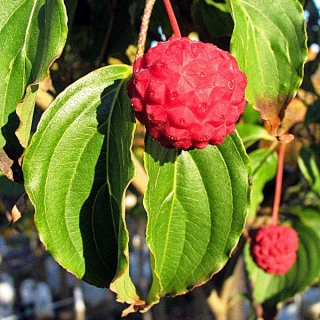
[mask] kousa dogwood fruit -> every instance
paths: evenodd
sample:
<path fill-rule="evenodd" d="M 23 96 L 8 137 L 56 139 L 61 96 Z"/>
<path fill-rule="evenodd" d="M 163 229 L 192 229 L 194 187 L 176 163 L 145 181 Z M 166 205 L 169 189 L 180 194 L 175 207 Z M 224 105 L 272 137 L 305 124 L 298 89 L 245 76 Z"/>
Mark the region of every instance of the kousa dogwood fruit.
<path fill-rule="evenodd" d="M 298 250 L 299 242 L 298 236 L 295 230 L 290 227 L 282 225 L 273 225 L 271 226 L 267 226 L 254 230 L 250 236 L 251 240 L 250 245 L 250 253 L 255 263 L 266 272 L 270 274 L 282 275 L 288 272 L 295 262 L 297 256 L 296 251 Z"/>
<path fill-rule="evenodd" d="M 149 49 L 146 54 L 138 58 L 133 64 L 133 76 L 127 84 L 127 90 L 137 119 L 144 124 L 152 137 L 160 142 L 162 146 L 169 148 L 177 148 L 185 150 L 196 148 L 205 148 L 208 144 L 217 145 L 222 143 L 226 135 L 233 132 L 237 121 L 244 110 L 246 104 L 245 97 L 245 90 L 247 82 L 246 75 L 239 69 L 236 59 L 228 52 L 220 49 L 212 44 L 195 41 L 185 37 L 171 37 L 168 41 L 159 43 L 154 47 Z"/>

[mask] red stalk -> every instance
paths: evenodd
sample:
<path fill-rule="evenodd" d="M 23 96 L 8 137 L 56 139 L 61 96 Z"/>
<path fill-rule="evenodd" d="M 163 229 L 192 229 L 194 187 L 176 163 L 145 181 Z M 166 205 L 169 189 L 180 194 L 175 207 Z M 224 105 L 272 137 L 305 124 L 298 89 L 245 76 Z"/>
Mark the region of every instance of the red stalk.
<path fill-rule="evenodd" d="M 181 34 L 175 15 L 173 9 L 171 5 L 170 0 L 163 0 L 169 19 L 173 32 L 173 33 L 176 37 L 181 38 Z"/>
<path fill-rule="evenodd" d="M 278 222 L 279 210 L 281 200 L 282 188 L 283 180 L 284 162 L 285 152 L 287 143 L 289 143 L 293 138 L 294 137 L 290 134 L 287 135 L 282 137 L 283 138 L 281 142 L 280 141 L 280 146 L 278 154 L 278 164 L 276 178 L 275 194 L 274 199 L 272 214 L 272 225 L 277 225 Z"/>

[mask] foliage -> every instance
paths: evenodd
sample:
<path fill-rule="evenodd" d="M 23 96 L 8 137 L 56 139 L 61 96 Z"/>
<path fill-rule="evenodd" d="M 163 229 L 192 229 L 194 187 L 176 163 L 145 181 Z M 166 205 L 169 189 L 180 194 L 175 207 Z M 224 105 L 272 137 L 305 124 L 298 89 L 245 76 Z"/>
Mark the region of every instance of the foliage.
<path fill-rule="evenodd" d="M 109 287 L 117 293 L 119 300 L 132 305 L 125 313 L 138 310 L 145 311 L 165 296 L 182 294 L 206 282 L 223 267 L 236 250 L 241 235 L 254 227 L 263 225 L 271 215 L 263 210 L 270 207 L 266 185 L 274 179 L 278 163 L 277 150 L 280 139 L 290 131 L 295 136 L 289 156 L 291 160 L 289 168 L 298 178 L 286 187 L 281 212 L 281 221 L 292 226 L 299 235 L 300 243 L 297 262 L 285 276 L 267 275 L 254 264 L 245 245 L 244 253 L 252 286 L 252 299 L 271 309 L 312 284 L 320 276 L 319 263 L 319 201 L 320 143 L 318 102 L 309 107 L 306 115 L 289 117 L 302 78 L 307 49 L 302 5 L 297 0 L 283 0 L 266 4 L 263 0 L 228 0 L 224 3 L 206 0 L 172 1 L 183 36 L 196 31 L 201 41 L 211 42 L 232 52 L 248 79 L 246 95 L 247 107 L 234 132 L 219 146 L 209 146 L 202 150 L 181 151 L 163 148 L 146 134 L 142 161 L 134 129 L 142 127 L 135 120 L 126 91 L 126 83 L 130 77 L 144 4 L 142 0 L 93 1 L 45 0 L 15 0 L 8 3 L 3 3 L 0 19 L 0 38 L 3 48 L 0 60 L 0 75 L 3 80 L 0 86 L 0 169 L 7 178 L 23 184 L 36 212 L 35 220 L 39 235 L 49 251 L 62 266 L 84 280 L 99 287 Z M 126 224 L 125 195 L 130 184 L 140 191 L 146 189 L 143 202 L 147 215 L 146 243 L 149 249 L 152 284 L 148 296 L 141 296 L 130 277 L 129 244 L 130 239 Z M 154 7 L 148 32 L 147 45 L 171 35 L 171 29 L 162 1 L 158 0 Z M 54 101 L 38 120 L 41 99 L 49 93 Z M 43 88 L 49 75 L 53 84 Z M 147 186 L 141 183 L 147 175 Z M 145 171 L 139 172 L 142 163 Z M 306 264 L 309 272 L 305 274 Z"/>

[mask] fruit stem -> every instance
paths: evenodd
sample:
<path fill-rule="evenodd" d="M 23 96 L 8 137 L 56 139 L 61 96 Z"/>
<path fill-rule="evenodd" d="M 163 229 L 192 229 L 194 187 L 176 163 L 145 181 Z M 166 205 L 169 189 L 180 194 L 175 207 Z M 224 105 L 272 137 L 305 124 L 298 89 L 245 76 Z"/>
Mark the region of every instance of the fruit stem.
<path fill-rule="evenodd" d="M 169 19 L 173 32 L 173 33 L 176 37 L 181 38 L 181 34 L 178 23 L 177 22 L 172 6 L 170 2 L 170 0 L 163 0 Z"/>
<path fill-rule="evenodd" d="M 284 160 L 286 148 L 287 143 L 291 142 L 293 138 L 293 135 L 289 134 L 282 136 L 280 143 L 280 147 L 278 153 L 278 162 L 276 178 L 275 192 L 274 199 L 272 214 L 272 225 L 277 225 L 278 222 L 279 210 L 281 199 L 282 188 L 283 178 L 284 164 Z"/>
<path fill-rule="evenodd" d="M 141 23 L 139 35 L 137 47 L 136 59 L 143 55 L 145 50 L 145 46 L 148 28 L 152 11 L 154 4 L 156 0 L 146 0 L 146 6 L 145 4 L 144 12 L 142 18 L 142 23 Z"/>

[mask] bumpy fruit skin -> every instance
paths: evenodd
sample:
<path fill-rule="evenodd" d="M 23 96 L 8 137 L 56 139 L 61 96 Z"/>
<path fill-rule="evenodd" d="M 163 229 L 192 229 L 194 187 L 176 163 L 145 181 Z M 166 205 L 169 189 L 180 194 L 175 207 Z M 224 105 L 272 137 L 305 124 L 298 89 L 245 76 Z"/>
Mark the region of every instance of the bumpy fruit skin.
<path fill-rule="evenodd" d="M 250 252 L 253 259 L 257 265 L 265 271 L 270 274 L 282 275 L 288 272 L 288 270 L 292 267 L 296 260 L 296 252 L 298 248 L 299 242 L 297 234 L 293 228 L 281 225 L 276 226 L 269 226 L 260 228 L 253 231 L 251 235 Z"/>
<path fill-rule="evenodd" d="M 175 147 L 184 150 L 196 148 L 205 148 L 208 144 L 217 145 L 222 143 L 226 135 L 234 131 L 236 122 L 244 110 L 246 102 L 244 97 L 247 80 L 245 74 L 239 70 L 236 60 L 230 54 L 209 43 L 204 43 L 186 38 L 179 38 L 171 37 L 168 41 L 159 43 L 144 55 L 136 60 L 133 66 L 133 75 L 127 85 L 127 90 L 137 119 L 144 124 L 152 137 L 160 142 L 164 147 L 171 148 Z"/>

